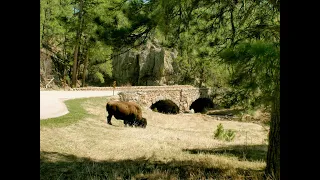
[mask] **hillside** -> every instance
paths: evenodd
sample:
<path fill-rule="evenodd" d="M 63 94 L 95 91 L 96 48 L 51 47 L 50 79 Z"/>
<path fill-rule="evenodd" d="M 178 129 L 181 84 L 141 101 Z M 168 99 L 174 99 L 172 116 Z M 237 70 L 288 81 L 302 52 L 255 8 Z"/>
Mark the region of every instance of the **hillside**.
<path fill-rule="evenodd" d="M 58 127 L 40 126 L 40 179 L 55 179 L 59 178 L 80 179 L 177 179 L 251 179 L 260 179 L 264 169 L 267 146 L 266 140 L 268 128 L 259 124 L 233 121 L 217 120 L 217 118 L 201 114 L 187 114 L 169 115 L 157 113 L 145 108 L 143 110 L 143 116 L 147 118 L 148 124 L 147 129 L 124 127 L 123 122 L 112 118 L 112 127 L 106 123 L 106 117 L 105 106 L 106 98 L 91 98 L 84 100 L 81 104 L 91 116 L 65 127 Z M 214 132 L 220 122 L 225 129 L 235 130 L 235 138 L 231 142 L 215 139 Z"/>

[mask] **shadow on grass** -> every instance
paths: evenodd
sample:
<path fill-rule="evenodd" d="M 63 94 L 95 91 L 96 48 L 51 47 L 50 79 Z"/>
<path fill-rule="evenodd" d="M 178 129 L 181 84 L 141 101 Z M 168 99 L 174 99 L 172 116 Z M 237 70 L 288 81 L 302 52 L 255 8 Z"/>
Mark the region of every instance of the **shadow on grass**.
<path fill-rule="evenodd" d="M 207 167 L 205 163 L 190 161 L 179 161 L 173 160 L 165 163 L 165 162 L 154 161 L 144 157 L 138 158 L 133 160 L 105 161 L 96 161 L 88 158 L 78 157 L 73 155 L 54 152 L 48 152 L 40 151 L 40 179 L 44 180 L 48 179 L 75 179 L 79 180 L 84 179 L 84 180 L 91 179 L 111 179 L 109 180 L 118 179 L 154 180 L 157 179 L 261 179 L 263 173 L 262 171 L 246 169 L 236 169 L 231 173 L 226 169 Z"/>
<path fill-rule="evenodd" d="M 202 153 L 207 154 L 218 154 L 228 156 L 234 156 L 238 158 L 238 160 L 243 161 L 264 161 L 266 160 L 267 150 L 267 145 L 236 145 L 232 146 L 222 147 L 211 149 L 185 149 L 182 151 L 186 151 L 192 154 L 198 154 Z"/>

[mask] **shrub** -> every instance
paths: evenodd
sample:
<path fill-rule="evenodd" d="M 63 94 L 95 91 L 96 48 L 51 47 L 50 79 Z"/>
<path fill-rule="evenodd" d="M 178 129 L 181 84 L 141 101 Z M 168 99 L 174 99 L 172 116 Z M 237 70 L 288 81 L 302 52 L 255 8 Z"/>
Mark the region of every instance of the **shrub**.
<path fill-rule="evenodd" d="M 220 123 L 217 127 L 216 131 L 214 133 L 214 138 L 218 139 L 222 139 L 223 134 L 224 130 L 222 124 Z"/>
<path fill-rule="evenodd" d="M 95 82 L 105 83 L 104 82 L 104 77 L 102 73 L 98 72 L 95 73 L 93 78 Z"/>
<path fill-rule="evenodd" d="M 71 84 L 71 80 L 69 76 L 66 76 L 65 78 L 66 80 L 66 82 L 69 86 Z"/>
<path fill-rule="evenodd" d="M 232 141 L 234 139 L 235 135 L 235 131 L 231 130 L 232 129 L 227 129 L 224 134 L 226 142 L 227 141 Z"/>
<path fill-rule="evenodd" d="M 217 128 L 214 133 L 214 138 L 217 139 L 221 140 L 232 141 L 234 139 L 235 135 L 235 131 L 234 131 L 230 129 L 225 130 L 223 127 L 224 126 L 220 123 L 217 127 Z"/>

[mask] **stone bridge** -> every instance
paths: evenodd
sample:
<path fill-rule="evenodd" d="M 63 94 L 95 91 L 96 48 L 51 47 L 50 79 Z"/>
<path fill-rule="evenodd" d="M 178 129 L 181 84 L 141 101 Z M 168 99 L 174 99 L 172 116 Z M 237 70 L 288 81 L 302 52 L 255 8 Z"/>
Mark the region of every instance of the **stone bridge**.
<path fill-rule="evenodd" d="M 152 104 L 160 100 L 169 99 L 176 103 L 180 110 L 180 112 L 184 112 L 189 110 L 189 108 L 193 102 L 197 99 L 201 97 L 209 97 L 210 89 L 206 88 L 198 88 L 188 85 L 172 85 L 168 86 L 142 86 L 120 87 L 116 87 L 114 90 L 116 91 L 120 91 L 119 96 L 121 101 L 133 101 L 137 103 L 142 106 L 149 108 Z M 76 88 L 72 91 L 91 90 L 113 90 L 113 88 L 111 87 L 88 87 L 84 88 Z"/>
<path fill-rule="evenodd" d="M 123 91 L 119 93 L 120 99 L 120 100 L 127 101 L 132 101 L 136 102 L 142 106 L 147 107 L 149 107 L 154 103 L 160 100 L 169 99 L 176 103 L 180 110 L 180 112 L 184 112 L 189 110 L 189 108 L 193 102 L 197 99 L 201 97 L 209 97 L 209 89 L 205 88 L 196 88 L 192 86 L 157 86 L 149 87 L 147 86 L 146 88 L 142 88 L 140 89 Z"/>

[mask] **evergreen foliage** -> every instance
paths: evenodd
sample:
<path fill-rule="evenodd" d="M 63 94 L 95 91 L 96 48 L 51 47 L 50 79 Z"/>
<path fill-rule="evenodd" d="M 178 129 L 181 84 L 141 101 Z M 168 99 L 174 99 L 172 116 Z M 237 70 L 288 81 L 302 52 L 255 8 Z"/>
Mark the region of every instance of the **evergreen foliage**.
<path fill-rule="evenodd" d="M 220 1 L 198 0 L 73 0 L 40 0 L 40 48 L 42 53 L 46 53 L 52 61 L 54 71 L 61 80 L 74 87 L 77 80 L 82 80 L 82 86 L 88 84 L 98 86 L 111 85 L 114 80 L 112 76 L 112 57 L 144 44 L 149 39 L 158 39 L 163 47 L 172 48 L 178 50 L 178 57 L 174 61 L 175 77 L 174 81 L 178 84 L 188 84 L 200 87 L 213 87 L 214 96 L 220 95 L 224 100 L 220 105 L 230 107 L 238 105 L 251 108 L 262 106 L 266 107 L 271 113 L 271 118 L 266 173 L 279 179 L 280 173 L 280 112 L 280 1 L 268 0 L 252 0 L 240 1 L 230 0 Z M 45 69 L 44 63 L 40 63 L 42 69 Z"/>

